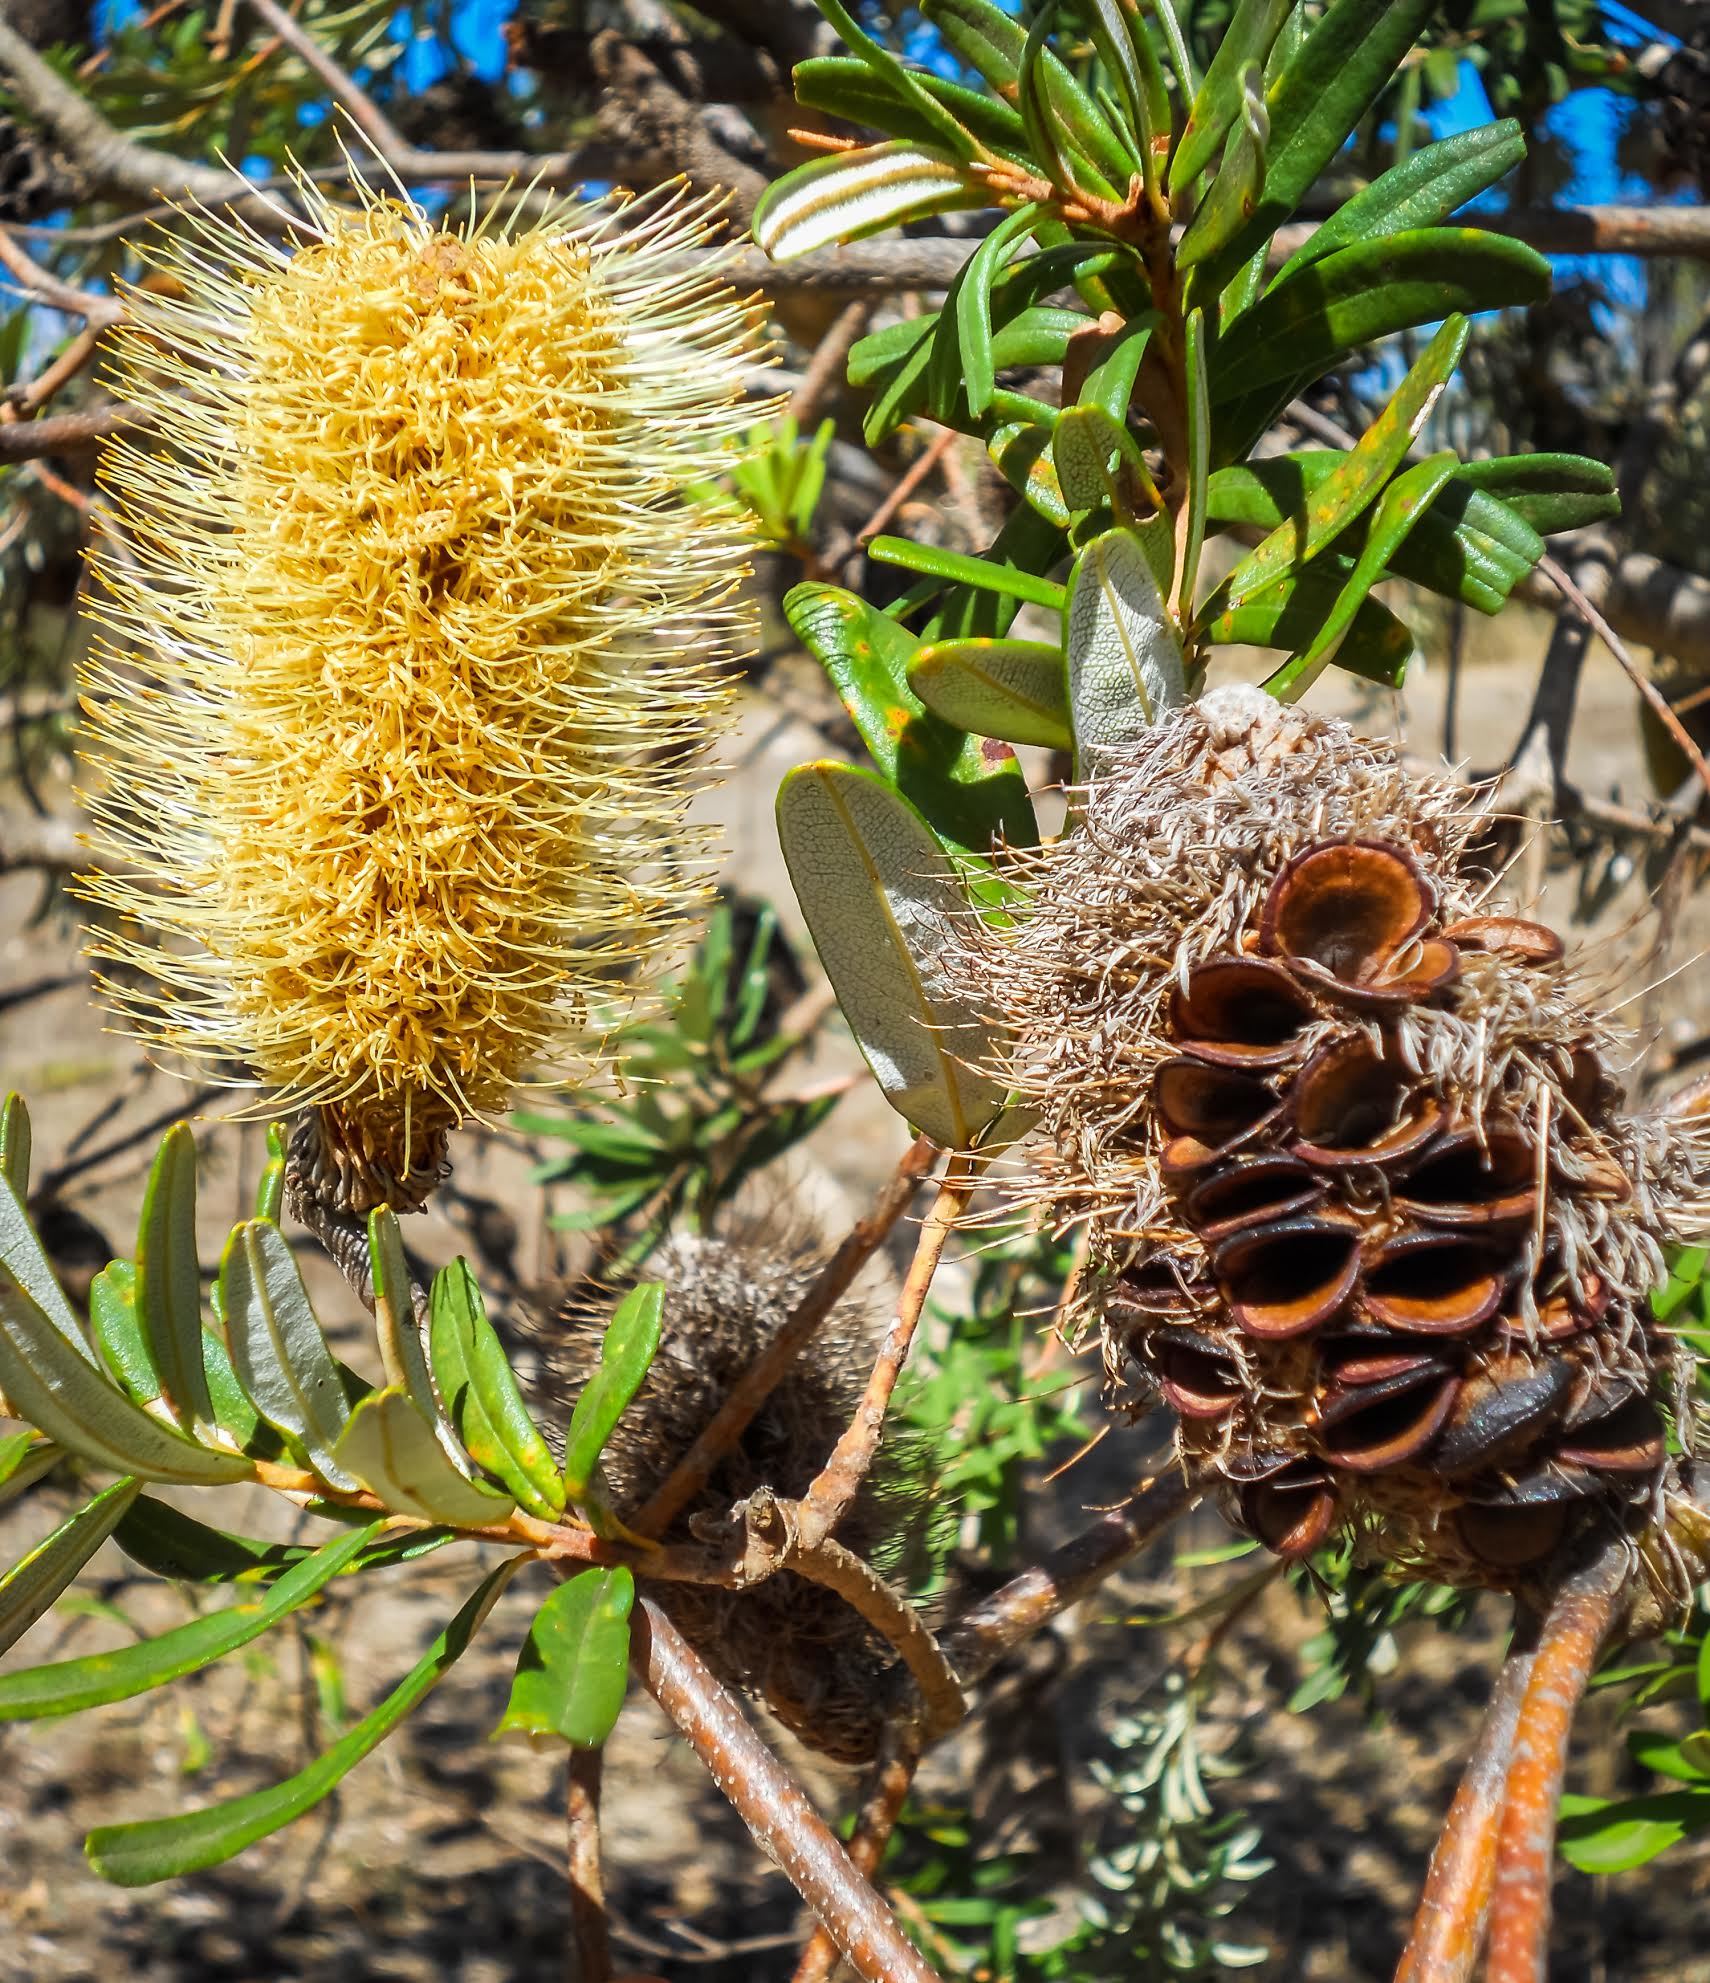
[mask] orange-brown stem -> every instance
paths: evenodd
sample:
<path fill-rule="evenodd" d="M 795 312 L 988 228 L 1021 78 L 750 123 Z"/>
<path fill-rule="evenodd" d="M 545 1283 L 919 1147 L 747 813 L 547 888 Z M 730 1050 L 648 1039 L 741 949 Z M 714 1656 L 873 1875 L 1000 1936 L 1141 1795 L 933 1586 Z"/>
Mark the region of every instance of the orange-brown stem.
<path fill-rule="evenodd" d="M 632 1663 L 656 1700 L 693 1747 L 762 1850 L 782 1869 L 863 1983 L 942 1983 L 897 1926 L 894 1916 L 817 1813 L 806 1793 L 766 1747 L 738 1706 L 651 1599 L 641 1595 L 632 1614 Z"/>
<path fill-rule="evenodd" d="M 611 1983 L 612 1970 L 608 1924 L 606 1917 L 600 1842 L 600 1798 L 603 1769 L 603 1749 L 572 1749 L 569 1766 L 567 1798 L 568 1839 L 567 1870 L 576 1961 L 575 1983 Z"/>
<path fill-rule="evenodd" d="M 921 1726 L 917 1718 L 898 1716 L 887 1721 L 881 1735 L 879 1752 L 870 1774 L 849 1849 L 852 1862 L 869 1879 L 876 1872 L 913 1781 L 925 1745 Z M 832 1939 L 820 1927 L 807 1944 L 791 1983 L 827 1983 L 840 1958 Z"/>
<path fill-rule="evenodd" d="M 1527 1615 L 1517 1621 L 1517 1636 L 1498 1675 L 1480 1730 L 1431 1858 L 1426 1883 L 1394 1983 L 1468 1983 L 1481 1948 L 1490 1905 L 1496 1841 L 1522 1703 L 1532 1672 L 1537 1646 L 1536 1620 Z"/>
<path fill-rule="evenodd" d="M 909 1147 L 869 1213 L 843 1240 L 791 1317 L 743 1375 L 671 1473 L 629 1523 L 643 1535 L 658 1535 L 702 1490 L 720 1459 L 730 1451 L 815 1332 L 905 1211 L 919 1182 L 937 1158 L 938 1148 L 924 1135 Z"/>
<path fill-rule="evenodd" d="M 1521 1706 L 1495 1852 L 1486 1983 L 1544 1983 L 1547 1967 L 1551 1882 L 1557 1818 L 1573 1721 L 1600 1647 L 1616 1620 L 1629 1562 L 1627 1544 L 1616 1540 L 1561 1585 L 1547 1611 L 1540 1633 L 1540 1644 Z"/>

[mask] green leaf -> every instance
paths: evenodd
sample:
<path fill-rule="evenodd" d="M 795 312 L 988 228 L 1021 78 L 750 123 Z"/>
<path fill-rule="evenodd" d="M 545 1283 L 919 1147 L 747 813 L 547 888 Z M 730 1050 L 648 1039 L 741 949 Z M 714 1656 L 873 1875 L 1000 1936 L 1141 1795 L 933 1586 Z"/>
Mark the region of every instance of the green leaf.
<path fill-rule="evenodd" d="M 909 610 L 937 592 L 944 592 L 943 602 L 919 630 L 924 641 L 961 637 L 998 637 L 1007 633 L 1021 607 L 1021 600 L 981 585 L 951 584 L 947 589 L 931 581 L 922 581 L 909 604 Z M 1056 566 L 1065 554 L 1064 533 L 1025 504 L 1014 509 L 979 561 L 983 567 L 1005 569 L 1037 577 Z M 1037 829 L 1024 822 L 1021 828 L 1029 844 Z"/>
<path fill-rule="evenodd" d="M 263 1423 L 235 1374 L 224 1339 L 205 1327 L 203 1338 L 203 1358 L 215 1423 L 235 1448 L 254 1457 L 275 1458 L 281 1448 L 277 1436 Z"/>
<path fill-rule="evenodd" d="M 1187 270 L 1220 254 L 1232 238 L 1247 227 L 1258 206 L 1265 179 L 1269 125 L 1260 66 L 1254 62 L 1240 79 L 1240 105 L 1234 132 L 1209 191 L 1188 226 L 1176 251 L 1176 267 Z"/>
<path fill-rule="evenodd" d="M 865 62 L 849 56 L 816 56 L 797 63 L 790 74 L 797 102 L 919 145 L 934 146 L 939 142 L 936 127 L 910 103 L 905 103 L 876 77 Z M 965 87 L 911 67 L 907 72 L 966 129 L 984 144 L 1019 160 L 1025 153 L 1025 127 L 1011 106 L 994 96 Z"/>
<path fill-rule="evenodd" d="M 1710 1791 L 1682 1790 L 1610 1802 L 1586 1798 L 1564 1798 L 1558 1834 L 1559 1849 L 1563 1857 L 1580 1872 L 1611 1875 L 1643 1865 L 1686 1837 L 1710 1827 Z"/>
<path fill-rule="evenodd" d="M 20 1201 L 27 1197 L 31 1157 L 31 1124 L 26 1104 L 18 1093 L 9 1093 L 0 1107 L 0 1175 Z"/>
<path fill-rule="evenodd" d="M 472 1528 L 503 1524 L 514 1506 L 514 1498 L 468 1478 L 449 1459 L 435 1427 L 401 1387 L 391 1386 L 369 1394 L 354 1408 L 334 1448 L 333 1459 L 342 1470 L 376 1495 L 387 1508 L 433 1523 Z"/>
<path fill-rule="evenodd" d="M 1059 647 L 1035 641 L 976 638 L 941 642 L 920 649 L 909 663 L 908 684 L 930 710 L 969 733 L 1065 750 L 1072 745 L 1064 657 Z"/>
<path fill-rule="evenodd" d="M 1068 691 L 1080 775 L 1088 775 L 1101 758 L 1119 754 L 1187 700 L 1181 647 L 1142 542 L 1132 530 L 1116 529 L 1089 543 L 1075 566 L 1063 615 Z"/>
<path fill-rule="evenodd" d="M 1064 595 L 1064 587 L 1034 574 L 968 555 L 889 536 L 877 536 L 866 545 L 868 555 L 876 561 L 925 573 L 942 580 L 995 591 L 1028 603 L 1060 608 Z"/>
<path fill-rule="evenodd" d="M 1192 179 L 1210 163 L 1224 137 L 1241 112 L 1243 77 L 1251 64 L 1264 64 L 1296 0 L 1238 0 L 1200 89 L 1194 99 L 1186 125 L 1172 157 L 1167 186 L 1172 200 L 1177 199 Z"/>
<path fill-rule="evenodd" d="M 76 1318 L 63 1293 L 30 1222 L 22 1198 L 5 1175 L 0 1175 L 0 1267 L 8 1270 L 68 1344 L 87 1362 L 90 1354 Z M 6 1395 L 5 1384 L 0 1380 L 0 1396 Z"/>
<path fill-rule="evenodd" d="M 990 407 L 995 389 L 995 366 L 993 354 L 992 290 L 995 279 L 1017 245 L 1028 235 L 1039 209 L 1029 202 L 1006 216 L 986 235 L 955 280 L 939 319 L 929 371 L 929 402 L 939 420 L 949 422 L 955 415 L 959 398 L 964 398 L 969 414 L 977 420 Z"/>
<path fill-rule="evenodd" d="M 422 1328 L 417 1319 L 412 1286 L 397 1216 L 390 1207 L 380 1206 L 369 1212 L 368 1245 L 374 1294 L 377 1337 L 387 1384 L 404 1390 L 425 1420 L 434 1427 L 454 1462 L 460 1458 L 456 1445 L 442 1434 L 440 1404 L 429 1368 Z"/>
<path fill-rule="evenodd" d="M 794 587 L 783 602 L 789 625 L 827 672 L 879 770 L 916 806 L 945 840 L 963 851 L 986 857 L 996 835 L 1015 844 L 1031 844 L 1037 834 L 1025 784 L 1011 752 L 998 753 L 930 714 L 909 685 L 907 671 L 921 644 L 917 637 L 850 591 L 813 582 Z"/>
<path fill-rule="evenodd" d="M 253 1470 L 247 1458 L 197 1445 L 144 1412 L 97 1371 L 79 1345 L 70 1344 L 10 1270 L 0 1266 L 0 1390 L 27 1421 L 63 1447 L 113 1471 L 182 1484 L 209 1484 L 248 1478 Z"/>
<path fill-rule="evenodd" d="M 266 1159 L 257 1186 L 253 1216 L 278 1222 L 282 1206 L 289 1127 L 284 1123 L 276 1122 L 269 1125 L 266 1134 Z"/>
<path fill-rule="evenodd" d="M 27 1429 L 0 1439 L 0 1507 L 14 1499 L 54 1467 L 64 1456 L 63 1450 L 56 1444 Z"/>
<path fill-rule="evenodd" d="M 1501 500 L 1509 510 L 1543 536 L 1573 529 L 1620 514 L 1620 502 L 1610 467 L 1582 456 L 1558 453 L 1506 456 L 1463 464 L 1456 480 Z"/>
<path fill-rule="evenodd" d="M 93 1869 L 102 1877 L 120 1886 L 139 1886 L 217 1865 L 303 1814 L 325 1796 L 411 1712 L 463 1652 L 523 1558 L 514 1557 L 496 1567 L 397 1688 L 329 1750 L 306 1769 L 276 1786 L 174 1817 L 100 1828 L 88 1834 L 85 1850 Z"/>
<path fill-rule="evenodd" d="M 1355 446 L 1321 481 L 1303 512 L 1280 525 L 1235 569 L 1213 595 L 1214 608 L 1239 607 L 1289 571 L 1307 563 L 1372 503 L 1400 464 L 1442 392 L 1465 345 L 1468 327 L 1464 317 L 1450 316 L 1404 378 L 1388 404 Z"/>
<path fill-rule="evenodd" d="M 89 1295 L 90 1326 L 99 1353 L 115 1379 L 137 1404 L 146 1408 L 161 1398 L 161 1382 L 136 1309 L 136 1269 L 127 1261 L 114 1261 L 92 1279 Z"/>
<path fill-rule="evenodd" d="M 136 1318 L 168 1412 L 181 1427 L 213 1421 L 213 1413 L 203 1367 L 200 1271 L 196 1251 L 196 1156 L 194 1139 L 187 1125 L 179 1122 L 168 1131 L 155 1156 L 144 1195 L 138 1234 L 135 1291 Z"/>
<path fill-rule="evenodd" d="M 1083 0 L 1081 11 L 1099 57 L 1118 88 L 1135 159 L 1140 164 L 1147 189 L 1156 187 L 1157 173 L 1153 142 L 1158 134 L 1168 135 L 1171 121 L 1167 87 L 1155 51 L 1140 22 L 1137 8 L 1120 0 Z"/>
<path fill-rule="evenodd" d="M 173 1580 L 215 1585 L 237 1582 L 269 1582 L 307 1560 L 313 1552 L 305 1546 L 275 1543 L 209 1526 L 146 1494 L 135 1503 L 114 1532 L 113 1540 L 137 1563 L 157 1576 Z M 411 1528 L 390 1530 L 365 1546 L 350 1567 L 354 1570 L 415 1559 L 459 1538 L 453 1530 Z M 327 1519 L 367 1526 L 365 1513 L 333 1504 L 319 1504 L 314 1511 Z"/>
<path fill-rule="evenodd" d="M 1368 537 L 1339 596 L 1308 646 L 1264 684 L 1280 700 L 1295 701 L 1329 664 L 1375 584 L 1382 578 L 1390 560 L 1442 489 L 1457 466 L 1453 451 L 1443 451 L 1403 471 L 1386 489 L 1379 501 Z"/>
<path fill-rule="evenodd" d="M 185 1625 L 118 1650 L 0 1675 L 0 1722 L 62 1716 L 143 1693 L 206 1666 L 256 1638 L 311 1599 L 381 1533 L 382 1522 L 335 1537 L 271 1585 L 266 1596 L 196 1618 Z"/>
<path fill-rule="evenodd" d="M 1211 645 L 1239 643 L 1297 651 L 1309 643 L 1334 609 L 1353 564 L 1328 553 L 1313 564 L 1277 582 L 1238 609 L 1224 611 L 1201 626 L 1200 637 Z M 1359 608 L 1337 652 L 1338 666 L 1387 687 L 1400 687 L 1414 644 L 1410 631 L 1384 606 L 1369 597 Z"/>
<path fill-rule="evenodd" d="M 633 1574 L 626 1566 L 586 1569 L 558 1586 L 537 1612 L 519 1655 L 508 1703 L 495 1735 L 511 1732 L 557 1737 L 578 1748 L 597 1748 L 608 1738 L 620 1712 L 628 1682 L 629 1620 L 634 1598 Z"/>
<path fill-rule="evenodd" d="M 1416 231 L 1342 249 L 1275 288 L 1231 327 L 1218 343 L 1210 388 L 1214 404 L 1225 405 L 1267 384 L 1320 375 L 1348 351 L 1393 332 L 1464 313 L 1538 302 L 1549 294 L 1549 264 L 1524 245 L 1474 229 L 1437 228 Z"/>
<path fill-rule="evenodd" d="M 907 219 L 991 204 L 991 194 L 952 160 L 920 146 L 900 141 L 888 141 L 860 150 L 830 154 L 795 168 L 767 188 L 756 205 L 752 226 L 755 242 L 775 261 L 788 260 L 825 247 L 856 240 Z"/>
<path fill-rule="evenodd" d="M 1389 169 L 1319 226 L 1279 271 L 1274 284 L 1281 284 L 1296 272 L 1336 250 L 1363 240 L 1442 224 L 1479 193 L 1493 185 L 1524 158 L 1525 143 L 1520 124 L 1510 119 L 1439 140 Z"/>
<path fill-rule="evenodd" d="M 436 1274 L 430 1292 L 430 1344 L 435 1375 L 460 1440 L 475 1462 L 503 1482 L 528 1512 L 552 1521 L 563 1511 L 565 1494 L 558 1466 L 529 1413 L 498 1338 L 487 1317 L 479 1288 L 465 1261 L 459 1258 Z"/>
<path fill-rule="evenodd" d="M 780 840 L 795 892 L 840 1006 L 885 1097 L 898 1112 L 945 1147 L 964 1148 L 1002 1111 L 1006 1091 L 975 1070 L 992 1045 L 986 1021 L 946 986 L 941 963 L 946 931 L 972 910 L 947 853 L 915 808 L 877 776 L 836 763 L 802 766 L 784 779 L 777 802 Z"/>
<path fill-rule="evenodd" d="M 141 1481 L 128 1477 L 102 1491 L 71 1516 L 0 1579 L 0 1652 L 4 1652 L 50 1608 L 108 1536 L 140 1491 Z"/>
<path fill-rule="evenodd" d="M 1153 513 L 1153 482 L 1137 442 L 1117 419 L 1098 405 L 1079 404 L 1064 411 L 1051 437 L 1051 454 L 1058 488 L 1072 512 L 1082 513 L 1106 506 L 1126 522 Z"/>
<path fill-rule="evenodd" d="M 645 1281 L 628 1292 L 616 1308 L 603 1337 L 600 1363 L 577 1399 L 566 1438 L 564 1485 L 569 1499 L 580 1502 L 587 1498 L 605 1443 L 647 1375 L 660 1343 L 665 1284 Z"/>
<path fill-rule="evenodd" d="M 1187 448 L 1185 506 L 1186 513 L 1181 572 L 1175 595 L 1184 614 L 1191 612 L 1205 533 L 1211 440 L 1211 414 L 1206 358 L 1206 332 L 1203 311 L 1189 309 L 1184 322 L 1184 380 L 1186 392 Z"/>
<path fill-rule="evenodd" d="M 1263 197 L 1251 220 L 1224 246 L 1217 266 L 1231 273 L 1295 211 L 1383 88 L 1392 80 L 1430 13 L 1434 0 L 1332 0 L 1267 94 L 1271 130 Z M 1215 267 L 1207 263 L 1203 293 L 1216 294 L 1223 285 Z"/>
<path fill-rule="evenodd" d="M 841 0 L 816 0 L 819 9 L 835 30 L 846 47 L 872 71 L 875 77 L 933 127 L 935 142 L 963 160 L 971 159 L 977 150 L 957 120 L 924 86 L 922 80 L 881 43 L 869 36 Z"/>
<path fill-rule="evenodd" d="M 315 1314 L 291 1249 L 275 1225 L 258 1219 L 234 1229 L 227 1244 L 220 1271 L 221 1303 L 233 1368 L 261 1418 L 299 1443 L 316 1472 L 331 1487 L 350 1492 L 359 1482 L 340 1466 L 333 1454 L 351 1413 L 345 1386 Z"/>
<path fill-rule="evenodd" d="M 1057 477 L 1053 456 L 1055 433 L 1035 426 L 1012 424 L 997 428 L 987 441 L 988 453 L 1009 485 L 1043 518 L 1060 528 L 1067 528 L 1072 514 Z"/>

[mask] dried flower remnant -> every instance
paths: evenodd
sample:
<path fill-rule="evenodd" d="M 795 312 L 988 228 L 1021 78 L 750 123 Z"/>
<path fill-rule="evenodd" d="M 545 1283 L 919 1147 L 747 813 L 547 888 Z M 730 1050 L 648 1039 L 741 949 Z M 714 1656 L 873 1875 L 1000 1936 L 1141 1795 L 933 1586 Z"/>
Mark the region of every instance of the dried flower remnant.
<path fill-rule="evenodd" d="M 1664 1423 L 1679 1394 L 1679 1348 L 1650 1316 L 1667 1246 L 1704 1230 L 1707 1141 L 1701 1123 L 1634 1112 L 1614 1074 L 1623 1040 L 1546 929 L 1488 911 L 1466 856 L 1481 815 L 1461 788 L 1407 771 L 1391 748 L 1237 688 L 1179 714 L 1091 787 L 1078 830 L 1017 866 L 1026 907 L 1006 931 L 969 921 L 957 969 L 993 989 L 1014 1033 L 1003 1071 L 1040 1109 L 1042 1133 L 1023 1191 L 1090 1233 L 1086 1312 L 1101 1324 L 1113 1384 L 1135 1375 L 1176 1412 L 1180 1452 L 1220 1475 L 1231 1512 L 1275 1552 L 1298 1557 L 1349 1526 L 1370 1558 L 1444 1581 L 1537 1593 L 1559 1548 L 1610 1524 L 1634 1537 L 1660 1602 L 1680 1594 L 1698 1526 L 1681 1495 L 1688 1463 L 1668 1459 Z"/>
<path fill-rule="evenodd" d="M 734 511 L 684 498 L 753 418 L 740 396 L 758 319 L 720 280 L 713 205 L 673 190 L 629 205 L 565 202 L 526 230 L 482 222 L 455 233 L 363 185 L 351 211 L 302 184 L 308 221 L 290 248 L 203 212 L 153 253 L 171 294 L 133 292 L 118 365 L 121 391 L 156 414 L 165 447 L 115 441 L 102 464 L 114 521 L 101 563 L 108 639 L 86 676 L 98 845 L 124 871 L 90 878 L 89 894 L 118 916 L 94 941 L 116 1004 L 153 1045 L 230 1080 L 241 1068 L 287 1105 L 313 1105 L 345 1206 L 418 1204 L 439 1173 L 448 1129 L 500 1103 L 520 1075 L 592 1053 L 589 999 L 657 956 L 702 894 L 702 844 L 682 823 L 696 756 L 718 728 L 750 622 L 738 596 L 747 547 Z M 161 949 L 135 923 L 183 941 Z"/>

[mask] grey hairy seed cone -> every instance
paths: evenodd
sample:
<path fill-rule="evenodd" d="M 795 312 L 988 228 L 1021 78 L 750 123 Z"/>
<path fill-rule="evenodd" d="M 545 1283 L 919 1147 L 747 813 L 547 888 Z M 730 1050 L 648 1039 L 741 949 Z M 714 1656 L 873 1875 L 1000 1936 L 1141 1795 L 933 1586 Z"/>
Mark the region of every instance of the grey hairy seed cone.
<path fill-rule="evenodd" d="M 786 1220 L 768 1233 L 739 1229 L 729 1238 L 677 1236 L 650 1259 L 643 1277 L 667 1283 L 660 1347 L 647 1377 L 604 1448 L 601 1471 L 611 1506 L 622 1517 L 638 1510 L 709 1421 L 741 1374 L 783 1325 L 818 1275 L 823 1257 L 812 1235 Z M 858 1765 L 874 1755 L 894 1654 L 840 1597 L 787 1571 L 746 1591 L 662 1581 L 650 1592 L 720 1679 L 759 1697 L 798 1739 L 833 1760 Z M 695 1516 L 722 1512 L 763 1485 L 788 1498 L 804 1493 L 853 1415 L 882 1333 L 882 1318 L 857 1295 L 835 1308 L 698 1498 L 669 1526 L 665 1540 L 693 1543 Z M 542 1330 L 541 1419 L 562 1423 L 597 1362 L 613 1304 L 572 1300 Z M 882 1551 L 904 1510 L 902 1470 L 893 1454 L 881 1454 L 879 1465 L 836 1532 L 844 1546 L 869 1560 Z"/>

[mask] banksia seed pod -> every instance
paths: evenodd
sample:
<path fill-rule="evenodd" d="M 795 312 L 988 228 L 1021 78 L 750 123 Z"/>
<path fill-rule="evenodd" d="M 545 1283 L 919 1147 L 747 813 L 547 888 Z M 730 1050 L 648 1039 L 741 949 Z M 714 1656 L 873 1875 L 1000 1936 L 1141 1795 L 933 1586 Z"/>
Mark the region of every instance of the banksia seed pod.
<path fill-rule="evenodd" d="M 523 1073 L 593 1052 L 590 999 L 659 954 L 703 891 L 699 843 L 683 824 L 693 765 L 728 701 L 727 659 L 747 642 L 745 535 L 730 509 L 684 498 L 738 440 L 756 315 L 719 280 L 711 206 L 675 192 L 627 206 L 563 203 L 534 227 L 444 230 L 418 209 L 359 188 L 348 212 L 303 182 L 293 247 L 203 212 L 154 253 L 156 293 L 130 292 L 117 387 L 154 417 L 161 446 L 119 439 L 105 453 L 112 542 L 99 561 L 109 638 L 85 679 L 97 844 L 117 868 L 86 883 L 116 920 L 93 939 L 116 1003 L 152 1044 L 223 1080 L 259 1079 L 280 1105 L 317 1107 L 328 1174 L 345 1209 L 417 1205 L 440 1173 L 447 1129 L 500 1103 Z M 162 950 L 138 923 L 183 943 Z"/>
<path fill-rule="evenodd" d="M 1450 1583 L 1524 1590 L 1564 1544 L 1600 1522 L 1653 1538 L 1685 1475 L 1667 1456 L 1664 1413 L 1681 1396 L 1675 1347 L 1649 1315 L 1666 1245 L 1704 1227 L 1705 1122 L 1632 1112 L 1614 1072 L 1619 1033 L 1577 984 L 1551 931 L 1487 911 L 1464 857 L 1482 819 L 1462 788 L 1406 770 L 1393 749 L 1237 688 L 1177 714 L 1091 786 L 1076 830 L 1017 866 L 1025 900 L 1006 930 L 969 921 L 956 963 L 1014 1028 L 1004 1071 L 1040 1112 L 1042 1156 L 1023 1190 L 1089 1232 L 1088 1307 L 1102 1325 L 1112 1380 L 1134 1375 L 1175 1410 L 1182 1458 L 1209 1466 L 1236 1518 L 1276 1553 L 1298 1557 L 1350 1526 L 1371 1558 Z"/>
<path fill-rule="evenodd" d="M 824 1264 L 811 1238 L 786 1226 L 782 1232 L 737 1229 L 730 1238 L 675 1236 L 648 1262 L 647 1276 L 666 1282 L 660 1345 L 648 1375 L 602 1451 L 604 1491 L 618 1516 L 634 1515 L 711 1419 L 732 1386 L 788 1319 Z M 651 1594 L 721 1680 L 757 1696 L 799 1740 L 835 1761 L 860 1765 L 873 1757 L 886 1709 L 893 1652 L 837 1594 L 786 1569 L 744 1591 L 668 1580 L 651 1586 Z M 805 1492 L 854 1415 L 883 1331 L 879 1317 L 856 1296 L 835 1308 L 696 1500 L 677 1517 L 663 1540 L 696 1543 L 695 1517 L 721 1514 L 763 1485 L 791 1499 Z M 540 1332 L 548 1400 L 567 1409 L 598 1364 L 608 1313 L 574 1302 Z M 837 1528 L 840 1543 L 870 1561 L 896 1532 L 907 1482 L 893 1443 Z"/>

